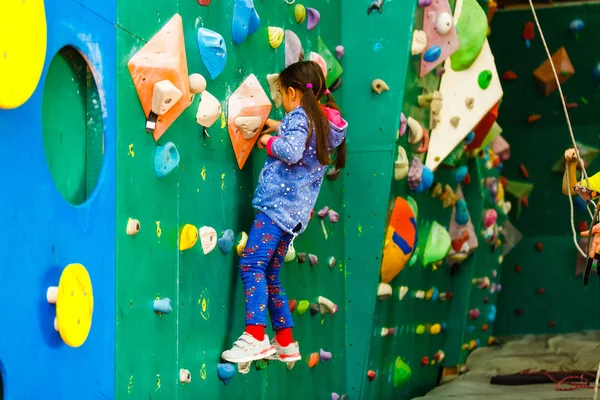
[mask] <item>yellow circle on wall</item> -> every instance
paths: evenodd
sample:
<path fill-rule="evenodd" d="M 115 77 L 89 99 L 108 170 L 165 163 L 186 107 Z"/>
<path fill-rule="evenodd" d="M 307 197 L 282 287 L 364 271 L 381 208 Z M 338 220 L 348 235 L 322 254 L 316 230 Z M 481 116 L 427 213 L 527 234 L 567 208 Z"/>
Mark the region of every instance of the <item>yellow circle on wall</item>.
<path fill-rule="evenodd" d="M 58 292 L 56 303 L 56 310 L 58 329 L 62 339 L 68 345 L 72 347 L 79 347 L 84 343 L 88 336 L 91 327 L 94 301 L 91 280 L 86 268 L 80 264 L 70 264 L 64 270 L 59 281 Z"/>
<path fill-rule="evenodd" d="M 9 109 L 19 107 L 31 97 L 37 86 L 43 69 L 46 51 L 47 37 L 47 31 L 44 4 L 43 0 L 1 0 L 0 5 L 0 108 Z"/>

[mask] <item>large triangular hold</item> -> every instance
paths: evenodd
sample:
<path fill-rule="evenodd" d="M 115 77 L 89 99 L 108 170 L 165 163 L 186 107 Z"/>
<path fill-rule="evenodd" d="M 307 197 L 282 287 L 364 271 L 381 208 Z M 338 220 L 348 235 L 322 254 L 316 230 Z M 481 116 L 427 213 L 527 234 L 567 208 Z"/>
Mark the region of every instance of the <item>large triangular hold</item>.
<path fill-rule="evenodd" d="M 505 191 L 507 194 L 513 197 L 513 201 L 510 202 L 513 206 L 511 211 L 515 218 L 519 218 L 521 214 L 524 203 L 528 205 L 528 200 L 529 196 L 534 188 L 534 184 L 524 182 L 507 180 Z"/>
<path fill-rule="evenodd" d="M 430 135 L 430 141 L 426 161 L 426 166 L 435 171 L 441 162 L 454 150 L 500 100 L 503 93 L 493 56 L 487 39 L 480 53 L 471 67 L 463 71 L 452 71 L 450 59 L 445 62 L 445 72 L 442 77 L 439 91 L 443 94 L 442 107 L 440 113 L 440 121 Z"/>
<path fill-rule="evenodd" d="M 546 96 L 548 96 L 556 90 L 558 89 L 551 65 L 549 60 L 545 60 L 534 72 L 534 76 L 539 86 L 540 91 Z M 573 76 L 576 73 L 564 47 L 562 47 L 552 55 L 552 62 L 556 70 L 561 85 Z"/>
<path fill-rule="evenodd" d="M 590 165 L 596 158 L 600 153 L 600 149 L 583 144 L 579 142 L 576 142 L 579 152 L 580 157 L 582 158 L 585 163 L 586 167 Z M 564 155 L 561 154 L 561 156 L 553 166 L 552 168 L 552 172 L 558 172 L 563 173 L 565 170 L 565 160 Z"/>
<path fill-rule="evenodd" d="M 492 128 L 498 117 L 499 105 L 500 104 L 496 104 L 483 118 L 477 125 L 473 130 L 474 134 L 474 140 L 467 146 L 467 150 L 473 150 L 479 148 L 485 140 L 487 136 L 490 132 Z"/>
<path fill-rule="evenodd" d="M 256 76 L 251 73 L 229 98 L 228 105 L 228 129 L 233 148 L 239 168 L 242 169 L 267 119 L 272 107 L 270 100 L 260 84 Z"/>
<path fill-rule="evenodd" d="M 146 117 L 151 116 L 152 110 L 153 95 L 155 91 L 155 84 L 164 81 L 170 82 L 181 92 L 182 96 L 164 115 L 157 115 L 152 133 L 155 140 L 159 139 L 169 127 L 191 103 L 193 97 L 190 92 L 182 20 L 180 14 L 175 14 L 159 32 L 140 50 L 129 60 L 128 67 Z"/>
<path fill-rule="evenodd" d="M 423 25 L 423 30 L 426 34 L 427 38 L 427 45 L 421 57 L 420 77 L 424 77 L 428 73 L 442 63 L 456 51 L 459 47 L 459 41 L 450 6 L 447 0 L 435 0 L 428 6 L 424 8 Z"/>
<path fill-rule="evenodd" d="M 503 247 L 502 252 L 503 257 L 506 257 L 515 246 L 522 240 L 523 236 L 520 232 L 511 222 L 507 220 L 502 226 L 503 227 L 502 234 L 504 238 L 504 243 Z"/>
<path fill-rule="evenodd" d="M 343 69 L 336 58 L 327 47 L 320 36 L 318 39 L 318 53 L 322 56 L 325 61 L 328 70 L 326 75 L 326 86 L 329 87 L 342 75 Z"/>

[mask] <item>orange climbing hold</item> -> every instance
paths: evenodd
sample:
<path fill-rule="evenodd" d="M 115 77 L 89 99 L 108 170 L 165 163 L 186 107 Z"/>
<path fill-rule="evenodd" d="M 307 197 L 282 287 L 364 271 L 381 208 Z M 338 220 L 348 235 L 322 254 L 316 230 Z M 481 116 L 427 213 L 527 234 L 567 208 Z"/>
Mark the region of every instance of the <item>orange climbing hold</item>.
<path fill-rule="evenodd" d="M 523 196 L 520 201 L 521 205 L 526 208 L 528 207 L 529 203 L 528 204 L 529 199 L 525 196 Z"/>
<path fill-rule="evenodd" d="M 376 379 L 376 372 L 372 370 L 369 370 L 367 374 L 367 376 L 370 382 L 371 381 L 372 381 Z"/>
<path fill-rule="evenodd" d="M 483 324 L 481 328 L 481 329 L 483 332 L 487 331 L 489 327 L 488 324 Z"/>
<path fill-rule="evenodd" d="M 496 121 L 498 117 L 499 107 L 500 103 L 496 103 L 481 120 L 473 130 L 475 136 L 473 141 L 467 146 L 467 150 L 474 150 L 480 147 Z"/>
<path fill-rule="evenodd" d="M 540 252 L 543 250 L 543 244 L 542 242 L 538 242 L 537 244 L 536 242 L 536 249 L 539 253 Z"/>
<path fill-rule="evenodd" d="M 309 358 L 308 363 L 309 368 L 312 368 L 316 366 L 319 362 L 319 357 L 318 353 L 315 352 L 311 354 Z"/>
<path fill-rule="evenodd" d="M 525 179 L 529 179 L 529 174 L 527 168 L 523 165 L 525 164 L 520 164 L 519 168 L 521 173 Z"/>
<path fill-rule="evenodd" d="M 553 92 L 558 89 L 550 61 L 546 59 L 534 72 L 534 76 L 538 83 L 539 89 L 545 96 L 549 96 Z M 551 58 L 558 75 L 561 85 L 569 79 L 576 73 L 567 53 L 565 48 L 562 47 L 554 53 Z"/>
<path fill-rule="evenodd" d="M 397 197 L 395 201 L 391 217 L 387 230 L 385 239 L 381 269 L 381 282 L 388 283 L 401 272 L 412 256 L 416 243 L 417 230 L 415 217 L 411 207 L 407 201 L 401 197 Z"/>
<path fill-rule="evenodd" d="M 539 114 L 532 114 L 527 117 L 527 123 L 531 124 L 542 119 L 542 116 Z"/>
<path fill-rule="evenodd" d="M 296 310 L 297 305 L 297 301 L 295 300 L 289 300 L 288 303 L 289 309 L 291 314 L 292 313 Z"/>
<path fill-rule="evenodd" d="M 462 181 L 463 184 L 467 185 L 471 183 L 471 177 L 469 173 L 467 171 L 467 173 Z"/>
<path fill-rule="evenodd" d="M 182 96 L 164 115 L 158 116 L 153 136 L 156 142 L 190 104 L 193 97 L 190 93 L 187 62 L 184 39 L 182 20 L 180 14 L 175 14 L 160 31 L 129 60 L 128 67 L 146 117 L 151 113 L 155 83 L 167 80 L 181 92 Z"/>

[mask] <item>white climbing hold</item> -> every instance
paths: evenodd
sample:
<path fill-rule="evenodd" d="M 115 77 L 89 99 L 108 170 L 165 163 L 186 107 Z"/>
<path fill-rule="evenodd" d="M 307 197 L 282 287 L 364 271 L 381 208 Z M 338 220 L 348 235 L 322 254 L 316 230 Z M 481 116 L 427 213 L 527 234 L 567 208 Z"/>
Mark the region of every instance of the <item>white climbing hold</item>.
<path fill-rule="evenodd" d="M 282 99 L 281 94 L 279 90 L 279 74 L 267 74 L 267 82 L 268 82 L 271 94 L 271 100 L 275 103 L 276 108 L 280 108 L 282 104 Z"/>
<path fill-rule="evenodd" d="M 426 32 L 419 30 L 414 30 L 411 49 L 412 56 L 413 55 L 421 54 L 425 49 L 427 47 L 428 41 Z"/>
<path fill-rule="evenodd" d="M 207 226 L 200 227 L 199 234 L 204 254 L 208 254 L 216 247 L 217 241 L 217 233 L 215 229 Z"/>
<path fill-rule="evenodd" d="M 415 293 L 415 297 L 419 299 L 423 299 L 425 296 L 425 291 L 421 290 L 419 290 Z"/>
<path fill-rule="evenodd" d="M 392 296 L 392 288 L 389 284 L 385 283 L 380 283 L 378 288 L 378 292 L 377 294 L 380 300 L 384 300 Z"/>
<path fill-rule="evenodd" d="M 319 296 L 317 300 L 318 304 L 319 304 L 319 308 L 321 315 L 328 313 L 331 315 L 333 315 L 337 312 L 338 308 L 338 306 L 330 300 L 322 296 Z"/>
<path fill-rule="evenodd" d="M 423 136 L 423 129 L 419 122 L 412 118 L 413 117 L 408 117 L 407 122 L 407 124 L 409 128 L 409 139 L 408 139 L 410 144 L 416 144 L 420 142 Z"/>
<path fill-rule="evenodd" d="M 406 286 L 401 286 L 399 289 L 399 300 L 403 300 L 403 299 L 408 292 L 409 288 Z"/>
<path fill-rule="evenodd" d="M 191 373 L 186 369 L 180 369 L 180 381 L 183 383 L 190 383 L 191 381 Z"/>
<path fill-rule="evenodd" d="M 213 125 L 216 120 L 221 116 L 222 108 L 217 98 L 206 90 L 202 93 L 202 97 L 198 107 L 198 110 L 196 116 L 197 123 L 207 128 Z"/>
<path fill-rule="evenodd" d="M 194 73 L 188 76 L 190 77 L 188 78 L 189 82 L 190 92 L 194 94 L 200 94 L 204 92 L 206 90 L 207 84 L 206 80 L 201 74 L 197 73 Z"/>
<path fill-rule="evenodd" d="M 172 83 L 168 80 L 156 82 L 153 89 L 152 106 L 152 111 L 157 115 L 161 116 L 167 113 L 182 97 L 182 92 Z"/>
<path fill-rule="evenodd" d="M 408 175 L 409 169 L 409 164 L 407 155 L 405 150 L 402 146 L 398 146 L 398 154 L 396 162 L 395 160 L 394 175 L 395 181 L 399 181 L 403 179 Z"/>
<path fill-rule="evenodd" d="M 258 134 L 262 124 L 262 118 L 259 116 L 239 116 L 234 120 L 234 124 L 238 127 L 242 134 L 245 139 L 251 139 Z"/>
<path fill-rule="evenodd" d="M 443 12 L 438 15 L 438 16 L 436 20 L 435 28 L 438 34 L 442 36 L 445 35 L 449 32 L 453 25 L 453 17 L 447 12 Z"/>

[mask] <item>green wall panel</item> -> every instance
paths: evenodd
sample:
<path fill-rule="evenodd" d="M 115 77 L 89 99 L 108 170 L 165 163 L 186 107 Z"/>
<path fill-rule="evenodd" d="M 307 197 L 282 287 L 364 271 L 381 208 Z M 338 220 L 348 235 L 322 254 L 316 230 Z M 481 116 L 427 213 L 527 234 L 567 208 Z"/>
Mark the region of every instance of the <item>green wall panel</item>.
<path fill-rule="evenodd" d="M 550 171 L 553 164 L 563 156 L 564 150 L 572 146 L 557 91 L 548 97 L 541 96 L 531 73 L 547 58 L 537 32 L 530 49 L 526 49 L 520 34 L 524 23 L 533 19 L 530 9 L 497 12 L 492 24 L 491 46 L 500 72 L 510 69 L 518 74 L 517 82 L 504 84 L 505 96 L 500 108 L 499 123 L 504 130 L 503 136 L 511 143 L 511 159 L 505 163 L 502 173 L 509 179 L 523 180 L 518 168 L 522 162 L 529 171 L 530 181 L 535 187 L 529 199 L 529 206 L 514 224 L 526 237 L 509 255 L 504 262 L 503 286 L 498 305 L 498 321 L 493 334 L 498 335 L 526 333 L 555 333 L 599 328 L 596 320 L 583 317 L 600 298 L 595 277 L 588 287 L 584 287 L 581 278 L 574 275 L 576 254 L 570 227 L 569 206 L 567 198 L 561 194 L 562 175 Z M 598 59 L 589 51 L 596 47 L 600 9 L 598 4 L 538 8 L 538 14 L 551 54 L 564 45 L 577 74 L 562 86 L 568 102 L 578 102 L 579 107 L 569 111 L 577 141 L 598 147 L 598 123 L 597 112 L 600 101 L 598 83 L 592 80 L 592 70 Z M 577 17 L 585 21 L 585 30 L 576 38 L 568 29 L 568 24 Z M 526 123 L 527 115 L 540 113 L 543 119 L 532 125 Z M 575 223 L 589 220 L 588 215 L 575 210 Z M 600 163 L 596 161 L 587 168 L 590 175 L 598 171 Z M 534 249 L 537 242 L 543 242 L 544 250 L 540 253 Z M 537 288 L 546 288 L 545 294 L 537 295 Z M 522 266 L 522 273 L 516 273 L 513 269 L 518 265 Z M 521 308 L 525 313 L 517 317 L 515 310 Z M 548 321 L 556 321 L 556 327 L 548 327 Z M 587 105 L 581 101 L 583 96 L 587 101 Z"/>

